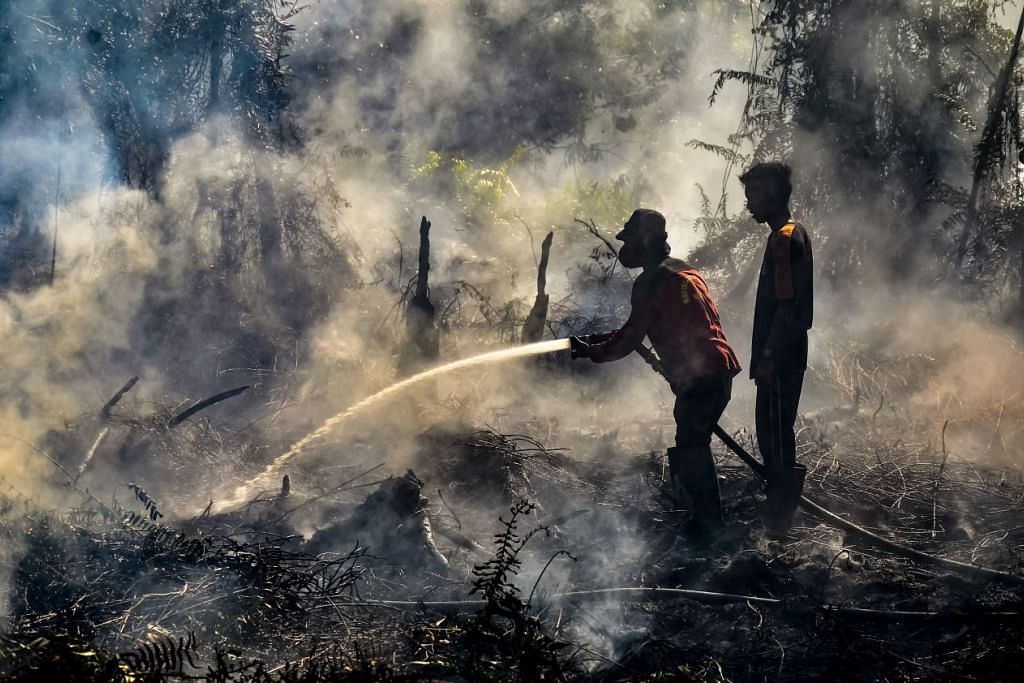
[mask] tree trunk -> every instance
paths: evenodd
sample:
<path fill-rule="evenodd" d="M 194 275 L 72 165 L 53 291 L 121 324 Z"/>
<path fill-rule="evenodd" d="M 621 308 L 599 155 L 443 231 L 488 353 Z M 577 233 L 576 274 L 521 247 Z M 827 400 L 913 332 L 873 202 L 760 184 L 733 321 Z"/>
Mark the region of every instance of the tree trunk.
<path fill-rule="evenodd" d="M 545 293 L 546 283 L 546 274 L 553 237 L 553 232 L 549 232 L 543 241 L 540 261 L 538 266 L 537 295 L 533 306 L 525 322 L 522 335 L 522 343 L 530 343 L 540 341 L 543 335 L 549 303 L 549 296 Z"/>
<path fill-rule="evenodd" d="M 276 200 L 273 185 L 267 178 L 261 177 L 257 182 L 258 236 L 264 271 L 272 276 L 276 275 L 282 264 L 282 235 L 280 222 L 278 218 Z"/>
<path fill-rule="evenodd" d="M 425 216 L 420 221 L 419 267 L 415 293 L 406 310 L 406 331 L 405 340 L 399 355 L 399 375 L 410 374 L 423 365 L 435 360 L 439 357 L 439 337 L 435 322 L 435 309 L 429 298 L 429 255 L 430 251 L 429 232 L 431 225 Z"/>
<path fill-rule="evenodd" d="M 216 7 L 210 25 L 209 85 L 207 107 L 208 114 L 216 111 L 220 103 L 220 83 L 223 64 L 224 38 L 226 25 L 225 18 L 225 2 L 221 1 Z"/>

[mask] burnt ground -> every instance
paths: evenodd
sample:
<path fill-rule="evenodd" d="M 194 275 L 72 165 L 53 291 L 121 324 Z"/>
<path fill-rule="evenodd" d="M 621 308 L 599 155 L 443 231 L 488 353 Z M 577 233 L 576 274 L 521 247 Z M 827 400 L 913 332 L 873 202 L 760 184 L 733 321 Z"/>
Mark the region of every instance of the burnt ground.
<path fill-rule="evenodd" d="M 62 477 L 64 505 L 60 513 L 8 486 L 3 493 L 9 623 L 0 645 L 4 679 L 15 680 L 268 680 L 1009 680 L 1024 661 L 1024 582 L 921 563 L 800 512 L 788 537 L 767 539 L 755 514 L 762 495 L 757 477 L 720 449 L 719 470 L 729 527 L 715 543 L 699 548 L 676 533 L 688 516 L 667 491 L 662 454 L 631 451 L 625 437 L 612 457 L 588 459 L 578 443 L 571 452 L 549 448 L 532 437 L 465 428 L 426 431 L 405 473 L 372 466 L 338 471 L 317 495 L 296 495 L 287 484 L 234 513 L 171 519 L 142 486 L 124 488 L 119 496 L 99 497 Z M 807 494 L 818 503 L 887 539 L 934 555 L 1021 575 L 1024 549 L 1024 483 L 1018 470 L 967 463 L 914 436 L 931 428 L 894 414 L 880 421 L 877 412 L 824 417 L 800 425 L 800 457 L 809 467 Z M 131 424 L 132 439 L 146 432 L 169 476 L 203 458 L 218 431 L 200 421 L 160 436 L 160 421 Z"/>

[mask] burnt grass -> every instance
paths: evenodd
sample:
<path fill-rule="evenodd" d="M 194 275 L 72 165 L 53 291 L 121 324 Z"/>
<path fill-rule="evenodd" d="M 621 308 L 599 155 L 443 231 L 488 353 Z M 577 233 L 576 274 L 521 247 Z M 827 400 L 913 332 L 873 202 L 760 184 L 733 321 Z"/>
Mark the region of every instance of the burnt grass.
<path fill-rule="evenodd" d="M 4 680 L 415 681 L 518 681 L 1009 680 L 1024 662 L 1024 582 L 988 579 L 921 563 L 875 547 L 801 511 L 787 538 L 766 538 L 755 513 L 763 495 L 757 477 L 715 443 L 728 526 L 718 541 L 700 548 L 677 533 L 688 516 L 666 488 L 663 455 L 632 450 L 623 437 L 614 456 L 588 460 L 577 445 L 571 452 L 550 448 L 533 437 L 462 428 L 428 430 L 407 472 L 358 467 L 314 496 L 294 494 L 287 484 L 231 514 L 177 517 L 139 485 L 103 498 L 55 473 L 64 500 L 58 511 L 6 485 L 2 497 L 8 620 L 0 644 L 0 675 Z M 807 494 L 829 509 L 891 540 L 929 553 L 1020 575 L 1024 548 L 1024 484 L 1017 470 L 979 467 L 907 438 L 924 428 L 905 418 L 881 422 L 869 413 L 801 424 L 800 460 L 809 466 Z M 214 432 L 205 424 L 188 434 L 193 445 Z M 682 594 L 636 588 L 683 588 L 707 594 Z"/>

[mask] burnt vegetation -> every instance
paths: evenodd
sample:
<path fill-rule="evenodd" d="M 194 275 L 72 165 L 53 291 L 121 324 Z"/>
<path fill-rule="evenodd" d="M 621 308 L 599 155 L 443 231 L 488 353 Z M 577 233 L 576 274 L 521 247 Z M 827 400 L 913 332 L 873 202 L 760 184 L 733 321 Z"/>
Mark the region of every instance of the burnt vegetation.
<path fill-rule="evenodd" d="M 1008 679 L 1024 662 L 1024 428 L 1024 399 L 997 383 L 1022 365 L 1017 346 L 1024 317 L 1024 153 L 1020 116 L 1022 8 L 1008 2 L 969 0 L 774 0 L 765 3 L 649 2 L 385 3 L 272 0 L 13 0 L 0 7 L 0 306 L 0 353 L 0 679 L 16 681 L 679 681 Z M 876 288 L 934 292 L 976 305 L 969 328 L 933 327 L 929 344 L 912 344 L 888 310 L 861 326 L 836 313 L 815 333 L 809 405 L 797 423 L 810 500 L 785 538 L 767 538 L 757 517 L 762 481 L 717 440 L 714 445 L 728 528 L 713 544 L 698 547 L 679 534 L 690 514 L 671 491 L 662 447 L 675 429 L 659 378 L 650 373 L 642 390 L 556 355 L 521 362 L 515 382 L 474 371 L 431 383 L 357 416 L 264 482 L 265 467 L 333 414 L 422 369 L 480 350 L 610 329 L 624 318 L 631 284 L 609 235 L 636 205 L 659 202 L 647 158 L 666 142 L 657 128 L 674 114 L 676 88 L 709 98 L 713 117 L 740 91 L 735 132 L 722 139 L 691 139 L 689 149 L 724 174 L 721 188 L 702 187 L 691 259 L 712 282 L 732 339 L 744 336 L 763 235 L 754 231 L 729 183 L 750 162 L 785 157 L 796 169 L 795 213 L 812 228 L 829 307 L 859 315 Z M 731 26 L 727 42 L 751 46 L 743 69 L 724 47 L 722 68 L 695 85 L 683 83 L 709 21 Z M 757 453 L 740 401 L 722 424 L 740 446 Z M 997 371 L 964 370 L 966 347 L 988 353 L 998 344 Z M 570 170 L 542 192 L 526 188 L 548 165 Z M 218 508 L 240 485 L 255 482 L 243 505 Z M 974 374 L 996 375 L 992 391 L 967 391 Z M 340 188 L 382 195 L 371 207 Z M 443 51 L 457 37 L 466 55 Z"/>

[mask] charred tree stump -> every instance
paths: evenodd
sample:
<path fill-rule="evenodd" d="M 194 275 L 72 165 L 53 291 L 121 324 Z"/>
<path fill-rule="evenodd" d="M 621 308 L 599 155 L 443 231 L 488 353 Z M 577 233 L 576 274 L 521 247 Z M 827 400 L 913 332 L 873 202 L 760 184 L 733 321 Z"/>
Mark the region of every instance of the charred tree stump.
<path fill-rule="evenodd" d="M 271 515 L 275 517 L 274 521 L 281 521 L 287 509 L 290 495 L 290 477 L 286 473 L 282 478 L 282 483 L 280 491 L 272 504 Z"/>
<path fill-rule="evenodd" d="M 541 340 L 544 330 L 548 308 L 549 298 L 545 291 L 546 283 L 546 274 L 554 232 L 549 232 L 542 243 L 540 261 L 538 266 L 537 287 L 537 295 L 533 306 L 525 322 L 521 340 L 523 344 L 533 343 Z"/>
<path fill-rule="evenodd" d="M 434 571 L 442 571 L 448 567 L 448 562 L 438 549 L 434 540 L 432 527 L 428 515 L 429 503 L 422 493 L 423 482 L 409 469 L 405 475 L 387 479 L 354 510 L 349 518 L 317 531 L 307 543 L 307 553 L 335 552 L 356 545 L 370 549 L 371 553 L 387 562 L 400 564 L 408 568 L 423 568 Z"/>
<path fill-rule="evenodd" d="M 406 310 L 406 320 L 405 341 L 400 351 L 399 364 L 399 375 L 410 374 L 420 367 L 430 363 L 439 357 L 439 335 L 435 323 L 435 309 L 429 298 L 429 231 L 431 224 L 425 216 L 421 218 L 418 269 L 415 292 Z"/>

